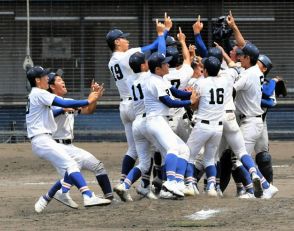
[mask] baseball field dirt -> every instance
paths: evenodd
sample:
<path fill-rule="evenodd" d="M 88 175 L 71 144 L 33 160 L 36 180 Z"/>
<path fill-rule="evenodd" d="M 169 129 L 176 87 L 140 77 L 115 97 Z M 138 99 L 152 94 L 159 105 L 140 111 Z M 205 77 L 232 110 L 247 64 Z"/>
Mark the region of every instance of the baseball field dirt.
<path fill-rule="evenodd" d="M 58 177 L 54 168 L 47 162 L 40 159 L 32 154 L 30 143 L 16 144 L 0 144 L 0 167 L 1 171 L 0 180 L 0 230 L 85 230 L 197 230 L 294 230 L 294 143 L 289 141 L 270 141 L 270 150 L 273 158 L 274 172 L 274 185 L 278 186 L 279 192 L 274 199 L 268 200 L 257 199 L 249 200 L 241 200 L 235 197 L 235 187 L 231 180 L 228 188 L 225 192 L 223 198 L 209 198 L 203 194 L 197 197 L 188 197 L 183 200 L 148 200 L 137 195 L 135 189 L 131 188 L 131 194 L 135 202 L 130 203 L 121 203 L 115 194 L 117 201 L 106 207 L 100 207 L 84 208 L 81 196 L 75 187 L 71 191 L 71 195 L 80 206 L 77 210 L 69 209 L 53 199 L 41 215 L 34 212 L 34 203 L 53 183 Z M 84 148 L 92 153 L 103 162 L 109 174 L 113 186 L 117 185 L 120 174 L 120 164 L 123 155 L 126 150 L 126 143 L 76 143 L 77 146 Z M 83 172 L 90 186 L 98 196 L 101 192 L 93 175 L 89 172 Z M 203 186 L 201 182 L 199 185 L 202 192 Z"/>

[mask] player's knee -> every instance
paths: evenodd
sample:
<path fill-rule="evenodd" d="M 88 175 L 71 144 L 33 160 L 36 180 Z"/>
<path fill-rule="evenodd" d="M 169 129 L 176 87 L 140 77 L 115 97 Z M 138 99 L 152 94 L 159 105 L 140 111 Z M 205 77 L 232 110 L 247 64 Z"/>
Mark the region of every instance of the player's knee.
<path fill-rule="evenodd" d="M 187 145 L 182 145 L 180 148 L 180 157 L 188 161 L 190 156 L 190 151 Z"/>
<path fill-rule="evenodd" d="M 93 164 L 93 171 L 97 177 L 97 175 L 100 175 L 107 174 L 105 168 L 104 169 L 104 164 L 100 161 L 98 160 L 97 162 Z"/>
<path fill-rule="evenodd" d="M 76 165 L 72 165 L 70 166 L 66 169 L 66 170 L 69 176 L 71 173 L 77 172 L 80 172 L 80 170 L 78 166 Z"/>
<path fill-rule="evenodd" d="M 273 172 L 271 156 L 268 152 L 261 152 L 256 155 L 256 164 L 257 164 L 259 169 L 268 182 L 272 182 L 273 180 Z"/>

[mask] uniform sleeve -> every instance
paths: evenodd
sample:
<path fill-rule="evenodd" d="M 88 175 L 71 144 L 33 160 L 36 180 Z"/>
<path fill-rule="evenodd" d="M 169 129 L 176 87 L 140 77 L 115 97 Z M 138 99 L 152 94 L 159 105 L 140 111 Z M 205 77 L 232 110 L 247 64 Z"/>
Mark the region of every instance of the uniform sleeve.
<path fill-rule="evenodd" d="M 42 104 L 47 106 L 51 106 L 54 100 L 55 96 L 55 95 L 45 90 L 41 91 L 40 92 L 38 95 L 38 99 L 41 105 Z"/>
<path fill-rule="evenodd" d="M 240 79 L 236 82 L 234 83 L 234 87 L 236 91 L 245 90 L 247 90 L 248 89 L 250 85 L 249 80 L 247 75 L 242 75 L 241 73 Z"/>

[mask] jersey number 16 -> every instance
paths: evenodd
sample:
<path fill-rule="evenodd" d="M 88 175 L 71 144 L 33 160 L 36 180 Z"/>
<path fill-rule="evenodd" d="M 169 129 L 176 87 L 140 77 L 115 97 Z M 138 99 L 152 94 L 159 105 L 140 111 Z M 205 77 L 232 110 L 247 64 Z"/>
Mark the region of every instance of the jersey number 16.
<path fill-rule="evenodd" d="M 209 92 L 210 92 L 210 100 L 209 104 L 223 104 L 224 96 L 224 90 L 223 88 L 219 88 L 215 89 L 211 88 Z"/>

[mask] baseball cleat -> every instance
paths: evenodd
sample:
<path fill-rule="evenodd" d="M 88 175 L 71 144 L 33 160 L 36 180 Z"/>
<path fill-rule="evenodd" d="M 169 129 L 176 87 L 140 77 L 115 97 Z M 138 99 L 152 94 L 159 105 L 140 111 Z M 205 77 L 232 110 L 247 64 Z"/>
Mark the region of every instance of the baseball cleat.
<path fill-rule="evenodd" d="M 223 197 L 223 194 L 220 188 L 220 185 L 217 185 L 216 188 L 217 196 L 219 197 Z"/>
<path fill-rule="evenodd" d="M 184 193 L 178 188 L 178 185 L 176 181 L 167 181 L 163 183 L 163 188 L 164 188 L 168 191 L 176 195 L 176 196 L 183 197 L 184 197 Z"/>
<path fill-rule="evenodd" d="M 255 199 L 256 197 L 255 198 L 254 194 L 247 192 L 245 194 L 238 196 L 238 198 L 243 199 Z"/>
<path fill-rule="evenodd" d="M 148 187 L 144 188 L 141 183 L 136 189 L 137 193 L 149 199 L 158 199 L 151 190 L 150 188 L 150 184 Z"/>
<path fill-rule="evenodd" d="M 35 210 L 37 213 L 41 213 L 45 208 L 48 204 L 49 202 L 47 200 L 46 201 L 42 195 L 35 204 Z"/>
<path fill-rule="evenodd" d="M 270 199 L 275 196 L 278 192 L 280 190 L 276 189 L 278 188 L 276 187 L 271 184 L 270 183 L 270 187 L 268 189 L 264 189 L 262 199 Z"/>
<path fill-rule="evenodd" d="M 127 189 L 125 187 L 124 183 L 122 183 L 120 184 L 115 187 L 114 186 L 114 191 L 115 191 L 122 201 L 127 202 L 132 202 L 133 200 Z"/>
<path fill-rule="evenodd" d="M 161 189 L 159 194 L 159 198 L 164 199 L 176 199 L 176 196 L 172 193 L 168 191 L 164 190 L 166 189 Z"/>
<path fill-rule="evenodd" d="M 69 193 L 62 193 L 61 189 L 60 191 L 59 189 L 54 196 L 53 198 L 58 201 L 71 208 L 76 209 L 78 208 L 78 204 L 70 197 Z"/>
<path fill-rule="evenodd" d="M 246 192 L 247 191 L 243 188 L 241 189 L 237 188 L 236 197 L 238 197 L 245 194 Z"/>
<path fill-rule="evenodd" d="M 206 195 L 207 194 L 209 196 L 213 197 L 217 197 L 218 195 L 216 190 L 215 189 L 215 184 L 213 183 L 211 183 L 207 185 Z"/>
<path fill-rule="evenodd" d="M 111 204 L 111 200 L 97 197 L 92 191 L 92 197 L 90 197 L 87 195 L 83 194 L 84 202 L 84 207 L 100 206 L 107 205 Z"/>
<path fill-rule="evenodd" d="M 260 178 L 256 173 L 252 173 L 251 177 L 252 177 L 253 186 L 254 190 L 254 194 L 256 198 L 261 198 L 263 194 L 263 191 Z"/>
<path fill-rule="evenodd" d="M 200 194 L 198 189 L 195 183 L 190 183 L 186 185 L 184 191 L 184 195 L 187 196 L 195 196 Z"/>

